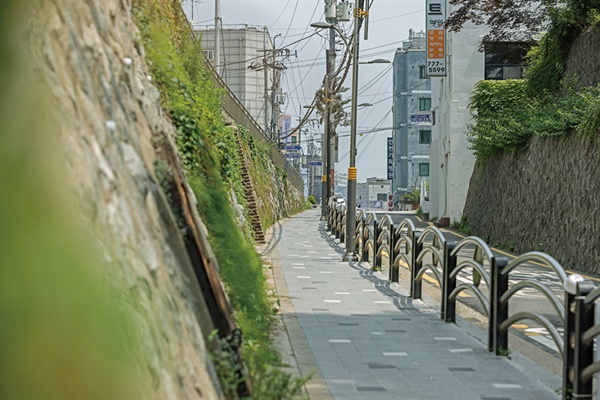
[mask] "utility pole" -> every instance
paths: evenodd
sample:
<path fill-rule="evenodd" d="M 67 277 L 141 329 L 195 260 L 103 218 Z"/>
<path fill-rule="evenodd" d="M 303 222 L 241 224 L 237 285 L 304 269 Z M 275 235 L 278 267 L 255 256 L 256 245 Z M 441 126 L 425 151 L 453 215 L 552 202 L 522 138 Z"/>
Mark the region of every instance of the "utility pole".
<path fill-rule="evenodd" d="M 329 78 L 329 100 L 327 106 L 327 119 L 329 143 L 328 159 L 329 179 L 329 193 L 331 197 L 334 193 L 335 159 L 335 130 L 333 116 L 333 95 L 334 79 L 333 75 L 335 67 L 335 60 L 336 56 L 335 49 L 335 30 L 332 26 L 329 30 L 329 51 L 328 58 L 329 68 L 328 72 Z"/>
<path fill-rule="evenodd" d="M 358 0 L 357 6 L 354 10 L 354 26 L 352 55 L 353 75 L 352 73 L 351 120 L 350 147 L 350 157 L 348 171 L 347 189 L 348 193 L 346 217 L 346 252 L 342 261 L 354 261 L 358 260 L 355 250 L 356 222 L 356 189 L 357 185 L 356 150 L 357 111 L 358 83 L 358 66 L 359 44 L 359 34 L 362 18 L 368 15 L 368 10 L 363 10 L 365 0 Z M 367 36 L 367 32 L 365 30 L 365 40 Z"/>
<path fill-rule="evenodd" d="M 264 83 L 264 125 L 265 133 L 269 139 L 273 139 L 269 132 L 268 113 L 269 96 L 268 89 L 268 67 L 267 38 L 267 28 L 266 25 L 263 29 L 263 51 Z"/>
<path fill-rule="evenodd" d="M 323 170 L 322 211 L 322 219 L 326 219 L 328 201 L 332 194 L 334 174 L 333 151 L 331 136 L 332 132 L 332 100 L 333 72 L 335 64 L 335 29 L 332 25 L 329 29 L 329 48 L 326 52 L 326 72 L 324 92 L 325 111 L 324 132 L 325 137 L 323 145 Z M 337 8 L 335 0 L 325 0 L 325 18 L 328 23 L 335 24 L 337 21 Z"/>
<path fill-rule="evenodd" d="M 220 5 L 220 0 L 215 0 L 215 33 L 214 31 L 215 36 L 214 43 L 214 65 L 215 69 L 220 77 L 224 79 L 222 72 L 222 68 L 220 60 L 221 59 L 220 54 L 220 46 L 221 48 L 220 41 L 221 24 Z"/>

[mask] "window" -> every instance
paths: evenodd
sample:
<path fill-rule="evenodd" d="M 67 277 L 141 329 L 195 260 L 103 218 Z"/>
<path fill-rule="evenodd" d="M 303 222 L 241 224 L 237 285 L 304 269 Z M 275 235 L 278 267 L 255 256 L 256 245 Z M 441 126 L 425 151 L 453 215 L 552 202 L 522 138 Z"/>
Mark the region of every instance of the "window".
<path fill-rule="evenodd" d="M 513 42 L 495 42 L 485 44 L 485 79 L 490 80 L 519 79 L 523 78 L 523 73 L 525 66 L 525 56 L 531 46 L 527 43 Z"/>
<path fill-rule="evenodd" d="M 213 59 L 213 50 L 203 50 L 204 56 L 210 61 L 214 60 Z"/>
<path fill-rule="evenodd" d="M 291 136 L 291 142 L 292 144 L 296 144 L 297 137 L 295 136 Z"/>
<path fill-rule="evenodd" d="M 429 176 L 429 163 L 419 163 L 419 176 Z"/>
<path fill-rule="evenodd" d="M 431 142 L 431 130 L 422 130 L 420 131 L 419 132 L 419 143 L 422 144 L 430 144 Z"/>
<path fill-rule="evenodd" d="M 424 65 L 420 65 L 422 66 L 419 66 L 419 78 L 422 79 L 429 79 L 429 78 L 426 74 L 426 67 Z"/>
<path fill-rule="evenodd" d="M 420 98 L 419 101 L 419 110 L 422 111 L 429 111 L 431 107 L 431 98 Z"/>
<path fill-rule="evenodd" d="M 377 196 L 377 200 L 380 201 L 386 201 L 387 199 L 387 194 L 383 193 L 382 195 L 382 193 L 378 193 Z"/>

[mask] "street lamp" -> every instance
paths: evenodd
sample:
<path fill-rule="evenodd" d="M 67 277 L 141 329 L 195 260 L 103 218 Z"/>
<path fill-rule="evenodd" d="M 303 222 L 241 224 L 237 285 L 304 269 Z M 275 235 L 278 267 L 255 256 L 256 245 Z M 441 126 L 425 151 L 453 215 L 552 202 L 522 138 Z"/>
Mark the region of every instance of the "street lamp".
<path fill-rule="evenodd" d="M 310 24 L 311 27 L 319 29 L 333 29 L 337 32 L 347 48 L 350 48 L 350 45 L 344 35 L 342 31 L 339 30 L 336 25 L 327 22 L 321 21 L 317 22 L 315 22 Z"/>
<path fill-rule="evenodd" d="M 359 62 L 359 64 L 378 64 L 391 63 L 391 61 L 386 59 L 375 59 L 373 60 L 372 60 L 364 62 Z"/>

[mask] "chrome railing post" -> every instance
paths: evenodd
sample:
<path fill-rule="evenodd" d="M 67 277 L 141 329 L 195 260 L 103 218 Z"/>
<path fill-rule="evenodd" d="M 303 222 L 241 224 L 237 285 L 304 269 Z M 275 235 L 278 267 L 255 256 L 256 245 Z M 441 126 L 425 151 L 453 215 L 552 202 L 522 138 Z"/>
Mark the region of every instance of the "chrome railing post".
<path fill-rule="evenodd" d="M 362 232 L 363 230 L 362 237 L 362 250 L 361 261 L 363 262 L 367 262 L 368 260 L 368 252 L 367 247 L 369 236 L 369 229 L 367 223 L 368 219 L 367 216 L 363 222 Z"/>
<path fill-rule="evenodd" d="M 571 285 L 567 284 L 565 328 L 565 338 L 564 343 L 565 351 L 563 373 L 563 399 L 592 399 L 593 379 L 583 379 L 582 372 L 593 363 L 593 339 L 584 344 L 582 336 L 594 325 L 594 301 L 586 306 L 585 298 L 595 287 L 591 281 L 580 280 Z"/>
<path fill-rule="evenodd" d="M 411 297 L 414 299 L 421 299 L 422 295 L 422 283 L 416 279 L 421 268 L 422 263 L 417 261 L 421 252 L 423 247 L 422 243 L 419 243 L 419 239 L 421 235 L 420 231 L 413 232 L 412 245 L 412 250 L 411 287 Z"/>
<path fill-rule="evenodd" d="M 492 270 L 491 283 L 492 289 L 491 306 L 489 323 L 493 332 L 492 350 L 497 355 L 508 349 L 508 331 L 502 332 L 500 328 L 502 324 L 508 317 L 508 303 L 502 304 L 501 299 L 502 295 L 508 290 L 509 279 L 508 274 L 502 274 L 503 268 L 508 264 L 508 260 L 503 257 L 497 257 L 492 260 Z"/>
<path fill-rule="evenodd" d="M 447 322 L 455 323 L 456 311 L 456 300 L 450 300 L 450 294 L 456 289 L 456 277 L 450 277 L 457 265 L 457 255 L 452 255 L 452 252 L 456 246 L 456 242 L 452 241 L 444 242 L 444 253 L 443 251 L 444 258 L 443 262 L 442 303 L 441 319 Z"/>
<path fill-rule="evenodd" d="M 362 222 L 363 218 L 363 212 L 358 212 L 356 218 L 355 223 L 356 228 L 355 241 L 355 252 L 357 255 L 360 254 L 360 247 L 362 242 L 363 226 Z M 361 239 L 360 241 L 357 239 Z"/>
<path fill-rule="evenodd" d="M 379 238 L 380 234 L 379 229 L 379 222 L 376 217 L 374 220 L 373 227 L 373 264 L 375 268 L 380 267 L 381 267 L 381 258 L 379 254 Z"/>
<path fill-rule="evenodd" d="M 398 282 L 398 276 L 397 271 L 394 277 L 394 261 L 396 257 L 395 245 L 397 240 L 393 222 L 390 218 L 389 227 L 389 231 L 388 235 L 389 239 L 388 243 L 389 247 L 388 249 L 389 257 L 389 274 L 388 279 L 392 282 Z"/>

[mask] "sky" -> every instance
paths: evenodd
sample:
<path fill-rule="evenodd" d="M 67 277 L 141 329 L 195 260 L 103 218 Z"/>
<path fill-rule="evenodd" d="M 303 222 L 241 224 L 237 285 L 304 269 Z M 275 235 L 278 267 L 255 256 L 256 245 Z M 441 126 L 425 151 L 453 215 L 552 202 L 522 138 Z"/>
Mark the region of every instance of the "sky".
<path fill-rule="evenodd" d="M 283 48 L 288 44 L 294 55 L 284 62 L 286 69 L 282 78 L 282 89 L 287 95 L 287 103 L 282 106 L 282 112 L 291 115 L 295 123 L 304 105 L 310 104 L 325 75 L 325 50 L 328 46 L 325 29 L 315 36 L 315 28 L 310 27 L 311 22 L 324 21 L 324 0 L 248 0 L 244 1 L 220 0 L 222 26 L 241 24 L 266 26 L 272 38 L 280 34 L 275 40 L 276 47 Z M 359 108 L 357 114 L 357 162 L 358 182 L 365 182 L 368 177 L 387 178 L 387 159 L 386 138 L 392 136 L 392 64 L 359 65 L 358 104 L 369 103 L 374 106 Z M 368 41 L 361 32 L 359 58 L 361 62 L 382 58 L 393 61 L 395 51 L 409 35 L 409 29 L 420 31 L 425 29 L 425 0 L 372 0 L 369 19 Z M 188 18 L 196 24 L 205 25 L 214 24 L 215 0 L 184 0 L 183 5 Z M 349 127 L 338 127 L 339 143 L 339 161 L 335 166 L 336 171 L 347 172 L 349 157 Z M 339 29 L 351 35 L 352 25 L 352 21 L 338 24 Z M 310 134 L 317 134 L 323 131 L 323 126 L 310 126 Z M 336 62 L 341 61 L 344 45 L 340 42 Z M 349 71 L 344 86 L 350 88 L 352 71 Z M 360 135 L 360 132 L 381 129 L 376 132 Z M 344 99 L 350 95 L 349 91 L 344 94 Z"/>

